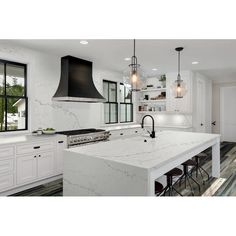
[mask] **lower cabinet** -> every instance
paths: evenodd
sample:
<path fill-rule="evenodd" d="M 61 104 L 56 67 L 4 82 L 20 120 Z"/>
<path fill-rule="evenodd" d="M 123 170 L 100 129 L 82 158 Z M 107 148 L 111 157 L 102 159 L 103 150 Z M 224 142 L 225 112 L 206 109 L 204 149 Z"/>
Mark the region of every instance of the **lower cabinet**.
<path fill-rule="evenodd" d="M 8 189 L 13 187 L 14 185 L 14 174 L 12 173 L 7 173 L 5 174 L 1 174 L 0 177 L 0 191 Z"/>
<path fill-rule="evenodd" d="M 37 158 L 36 154 L 30 154 L 32 155 L 28 155 L 17 157 L 17 176 L 16 180 L 17 184 L 21 184 L 23 183 L 30 182 L 36 179 L 37 175 Z"/>
<path fill-rule="evenodd" d="M 53 175 L 54 169 L 54 153 L 52 152 L 44 152 L 46 153 L 39 154 L 37 158 L 37 177 L 40 178 L 46 177 L 52 175 Z"/>
<path fill-rule="evenodd" d="M 23 156 L 18 156 L 17 159 L 17 184 L 20 184 L 33 181 L 37 178 L 42 178 L 53 175 L 54 171 L 54 153 L 52 152 L 43 152 L 45 153 L 40 153 Z"/>

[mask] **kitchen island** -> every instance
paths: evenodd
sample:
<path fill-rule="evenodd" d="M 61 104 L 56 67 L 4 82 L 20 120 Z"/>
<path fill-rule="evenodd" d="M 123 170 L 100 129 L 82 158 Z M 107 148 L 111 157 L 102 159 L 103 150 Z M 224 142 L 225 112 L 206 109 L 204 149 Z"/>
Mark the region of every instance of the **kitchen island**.
<path fill-rule="evenodd" d="M 212 146 L 212 177 L 220 177 L 220 136 L 216 134 L 195 133 L 189 132 L 165 131 L 156 133 L 156 138 L 153 139 L 147 136 L 139 135 L 132 137 L 104 142 L 68 149 L 64 151 L 63 196 L 155 196 L 154 181 L 173 168 L 178 166 L 185 161 L 208 148 Z"/>

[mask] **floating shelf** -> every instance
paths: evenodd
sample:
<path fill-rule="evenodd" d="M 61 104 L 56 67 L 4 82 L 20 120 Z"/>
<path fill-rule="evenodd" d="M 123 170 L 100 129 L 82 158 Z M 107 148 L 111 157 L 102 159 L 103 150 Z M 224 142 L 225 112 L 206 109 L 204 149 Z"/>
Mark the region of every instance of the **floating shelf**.
<path fill-rule="evenodd" d="M 143 114 L 193 114 L 189 112 L 184 112 L 170 111 L 139 111 L 136 113 Z"/>
<path fill-rule="evenodd" d="M 166 102 L 166 99 L 160 99 L 158 100 L 146 100 L 138 101 L 141 103 L 155 103 Z"/>
<path fill-rule="evenodd" d="M 140 90 L 140 92 L 149 92 L 162 91 L 166 91 L 166 88 L 155 88 L 157 89 L 152 89 Z"/>

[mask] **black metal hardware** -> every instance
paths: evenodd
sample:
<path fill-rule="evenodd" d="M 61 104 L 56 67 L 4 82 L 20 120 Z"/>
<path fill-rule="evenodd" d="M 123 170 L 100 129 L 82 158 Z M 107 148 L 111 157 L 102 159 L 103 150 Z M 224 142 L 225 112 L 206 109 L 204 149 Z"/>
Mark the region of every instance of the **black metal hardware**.
<path fill-rule="evenodd" d="M 34 156 L 35 159 L 37 156 Z"/>
<path fill-rule="evenodd" d="M 213 125 L 215 126 L 216 125 L 216 121 L 213 121 L 212 124 Z"/>
<path fill-rule="evenodd" d="M 59 144 L 64 143 L 64 141 L 58 141 Z"/>
<path fill-rule="evenodd" d="M 39 149 L 41 147 L 39 146 L 36 146 L 32 148 L 36 149 Z"/>
<path fill-rule="evenodd" d="M 150 117 L 152 120 L 152 131 L 150 135 L 151 138 L 155 138 L 155 134 L 154 125 L 155 127 L 154 122 L 154 118 L 150 115 L 145 115 L 142 119 L 141 127 L 143 128 L 144 126 L 144 120 L 146 117 Z"/>
<path fill-rule="evenodd" d="M 138 131 L 135 131 L 135 133 L 138 133 Z"/>
<path fill-rule="evenodd" d="M 123 135 L 123 133 L 120 133 L 120 135 Z"/>
<path fill-rule="evenodd" d="M 203 126 L 202 122 L 200 125 Z"/>
<path fill-rule="evenodd" d="M 41 157 L 41 155 L 38 156 Z"/>

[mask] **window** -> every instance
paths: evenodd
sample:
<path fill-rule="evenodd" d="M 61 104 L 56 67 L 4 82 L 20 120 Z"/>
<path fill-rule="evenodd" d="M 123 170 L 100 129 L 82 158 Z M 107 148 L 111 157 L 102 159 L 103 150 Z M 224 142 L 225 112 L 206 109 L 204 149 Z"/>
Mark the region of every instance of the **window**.
<path fill-rule="evenodd" d="M 115 82 L 108 81 L 104 80 L 103 83 L 103 93 L 106 100 L 105 104 L 104 105 L 104 118 L 105 124 L 119 123 L 118 122 L 118 112 L 117 93 L 117 83 Z"/>
<path fill-rule="evenodd" d="M 132 122 L 133 120 L 133 110 L 132 97 L 132 93 L 128 86 L 125 86 L 122 82 L 120 85 L 120 123 L 128 122 Z"/>
<path fill-rule="evenodd" d="M 0 132 L 12 131 L 27 130 L 27 101 L 26 80 L 26 65 L 18 63 L 6 61 L 4 60 L 0 60 Z"/>

